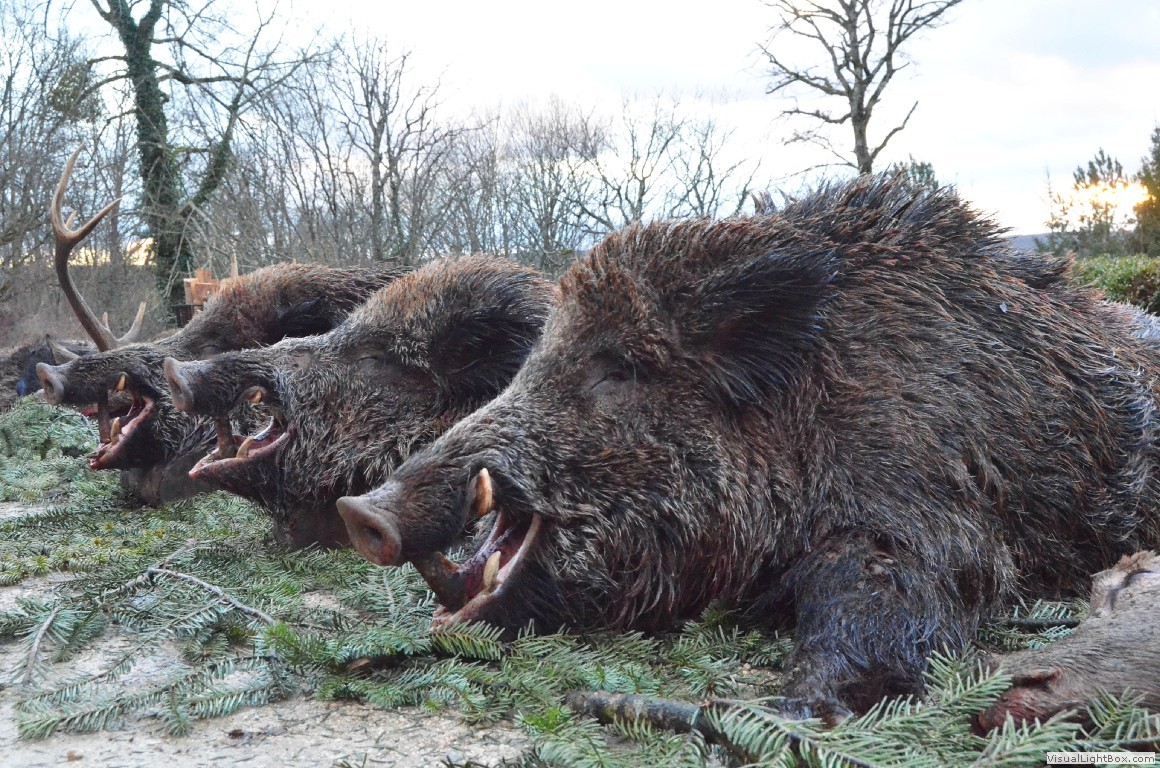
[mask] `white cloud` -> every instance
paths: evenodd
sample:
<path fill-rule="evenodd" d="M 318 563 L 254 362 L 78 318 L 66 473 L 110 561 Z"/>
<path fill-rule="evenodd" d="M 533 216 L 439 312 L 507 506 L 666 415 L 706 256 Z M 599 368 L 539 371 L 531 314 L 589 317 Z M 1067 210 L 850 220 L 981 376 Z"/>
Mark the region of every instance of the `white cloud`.
<path fill-rule="evenodd" d="M 1154 94 L 1160 79 L 1160 5 L 1153 0 L 1018 0 L 969 0 L 953 10 L 945 27 L 925 32 L 909 47 L 916 64 L 899 75 L 870 128 L 880 137 L 916 100 L 920 103 L 908 129 L 893 140 L 878 165 L 911 156 L 932 162 L 940 178 L 958 183 L 966 196 L 1019 232 L 1039 232 L 1047 215 L 1045 177 L 1067 184 L 1076 165 L 1086 162 L 1101 146 L 1134 172 L 1160 113 Z M 763 158 L 763 170 L 774 180 L 828 159 L 824 153 L 800 145 L 782 146 L 791 126 L 776 119 L 781 101 L 765 95 L 757 43 L 765 40 L 771 13 L 759 0 L 720 0 L 716 3 L 627 0 L 592 0 L 581 4 L 518 0 L 392 4 L 338 0 L 326 4 L 324 20 L 335 30 L 350 24 L 411 48 L 417 75 L 431 80 L 442 75 L 451 104 L 492 106 L 556 94 L 569 103 L 614 109 L 626 93 L 730 91 L 735 102 L 712 107 L 737 125 L 736 138 Z M 844 131 L 836 136 L 840 147 L 848 143 Z"/>

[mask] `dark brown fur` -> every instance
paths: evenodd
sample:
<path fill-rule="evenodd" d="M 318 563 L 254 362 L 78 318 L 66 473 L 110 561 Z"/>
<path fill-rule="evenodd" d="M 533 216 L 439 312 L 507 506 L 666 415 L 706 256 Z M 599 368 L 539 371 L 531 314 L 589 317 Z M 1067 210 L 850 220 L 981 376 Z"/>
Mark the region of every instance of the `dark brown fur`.
<path fill-rule="evenodd" d="M 166 356 L 182 360 L 203 359 L 222 352 L 270 344 L 285 338 L 324 332 L 334 327 L 369 295 L 401 274 L 400 270 L 383 267 L 361 268 L 337 268 L 319 265 L 292 265 L 269 266 L 229 283 L 208 301 L 205 308 L 177 333 L 154 342 L 134 344 L 82 358 L 60 366 L 37 366 L 49 402 L 83 408 L 106 398 L 121 374 L 126 374 L 128 390 L 139 405 L 147 398 L 153 405 L 152 416 L 137 423 L 116 451 L 94 460 L 94 468 L 128 470 L 139 477 L 141 499 L 152 504 L 180 494 L 153 491 L 167 465 L 193 453 L 201 455 L 213 441 L 213 428 L 203 420 L 192 419 L 172 407 L 161 364 Z M 194 484 L 180 492 L 198 490 Z"/>
<path fill-rule="evenodd" d="M 1160 712 L 1160 556 L 1146 551 L 1122 558 L 1115 566 L 1094 576 L 1088 618 L 1070 635 L 1043 647 L 1009 654 L 996 659 L 993 666 L 1012 677 L 1012 686 L 994 706 L 980 715 L 978 724 L 983 731 L 1002 726 L 1009 716 L 1019 724 L 1042 720 L 1069 709 L 1081 715 L 1102 694 L 1114 696 L 1139 695 L 1141 707 Z"/>
<path fill-rule="evenodd" d="M 1090 574 L 1123 554 L 1160 543 L 1156 355 L 1136 323 L 1055 273 L 1014 266 L 996 227 L 945 190 L 914 193 L 894 180 L 867 178 L 822 190 L 765 217 L 633 226 L 609 237 L 563 276 L 561 305 L 506 392 L 403 464 L 385 485 L 344 508 L 356 547 L 380 565 L 412 560 L 426 567 L 464 528 L 469 483 L 481 467 L 491 472 L 503 562 L 511 562 L 517 538 L 538 518 L 543 527 L 499 588 L 448 608 L 440 620 L 481 619 L 515 630 L 533 619 L 541 627 L 675 628 L 719 599 L 766 625 L 796 627 L 789 691 L 804 711 L 865 707 L 885 694 L 920 692 L 925 659 L 935 650 L 964 647 L 983 618 L 1016 596 L 1074 594 Z M 432 577 L 478 586 L 486 544 L 453 576 Z"/>
<path fill-rule="evenodd" d="M 276 413 L 279 426 L 246 457 L 202 462 L 193 475 L 262 504 L 274 518 L 276 532 L 292 546 L 346 546 L 350 541 L 333 505 L 340 496 L 361 493 L 383 482 L 395 466 L 461 418 L 497 395 L 513 376 L 539 334 L 554 298 L 553 288 L 541 276 L 506 259 L 474 257 L 433 263 L 391 283 L 373 296 L 343 324 L 328 334 L 220 356 L 171 368 L 174 399 L 193 412 L 209 417 L 226 416 L 250 387 L 261 387 L 264 404 Z M 284 430 L 287 435 L 278 446 L 271 441 Z"/>

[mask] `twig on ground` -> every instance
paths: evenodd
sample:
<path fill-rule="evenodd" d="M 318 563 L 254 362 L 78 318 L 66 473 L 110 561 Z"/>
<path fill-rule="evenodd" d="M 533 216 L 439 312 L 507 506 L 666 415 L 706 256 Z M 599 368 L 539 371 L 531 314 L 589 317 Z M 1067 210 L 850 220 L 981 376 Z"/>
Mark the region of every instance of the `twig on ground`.
<path fill-rule="evenodd" d="M 143 575 L 151 579 L 157 576 L 162 576 L 192 584 L 216 596 L 236 609 L 272 626 L 278 623 L 275 619 L 261 610 L 245 604 L 227 593 L 217 586 L 191 575 L 165 568 L 148 568 Z"/>

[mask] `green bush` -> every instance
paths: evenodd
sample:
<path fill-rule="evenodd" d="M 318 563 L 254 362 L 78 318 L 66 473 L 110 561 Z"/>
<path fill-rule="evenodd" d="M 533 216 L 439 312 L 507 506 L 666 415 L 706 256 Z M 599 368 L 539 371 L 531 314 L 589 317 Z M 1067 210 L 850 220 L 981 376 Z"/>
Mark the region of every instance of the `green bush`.
<path fill-rule="evenodd" d="M 1074 271 L 1075 280 L 1103 290 L 1109 299 L 1131 303 L 1153 313 L 1160 313 L 1160 259 L 1139 255 L 1129 256 L 1102 256 L 1077 260 Z"/>

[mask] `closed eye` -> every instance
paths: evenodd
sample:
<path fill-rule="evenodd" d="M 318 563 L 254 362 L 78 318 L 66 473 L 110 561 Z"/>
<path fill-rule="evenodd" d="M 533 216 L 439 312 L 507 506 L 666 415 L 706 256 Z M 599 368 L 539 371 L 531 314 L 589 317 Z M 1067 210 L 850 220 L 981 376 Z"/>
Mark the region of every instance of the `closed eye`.
<path fill-rule="evenodd" d="M 591 384 L 589 390 L 595 390 L 600 387 L 606 385 L 617 384 L 626 382 L 630 380 L 628 372 L 621 370 L 612 370 L 607 372 L 596 381 Z"/>
<path fill-rule="evenodd" d="M 635 383 L 638 379 L 637 372 L 625 361 L 609 357 L 602 356 L 593 360 L 587 380 L 587 388 L 590 393 L 597 394 L 608 394 L 620 389 L 628 383 Z"/>

